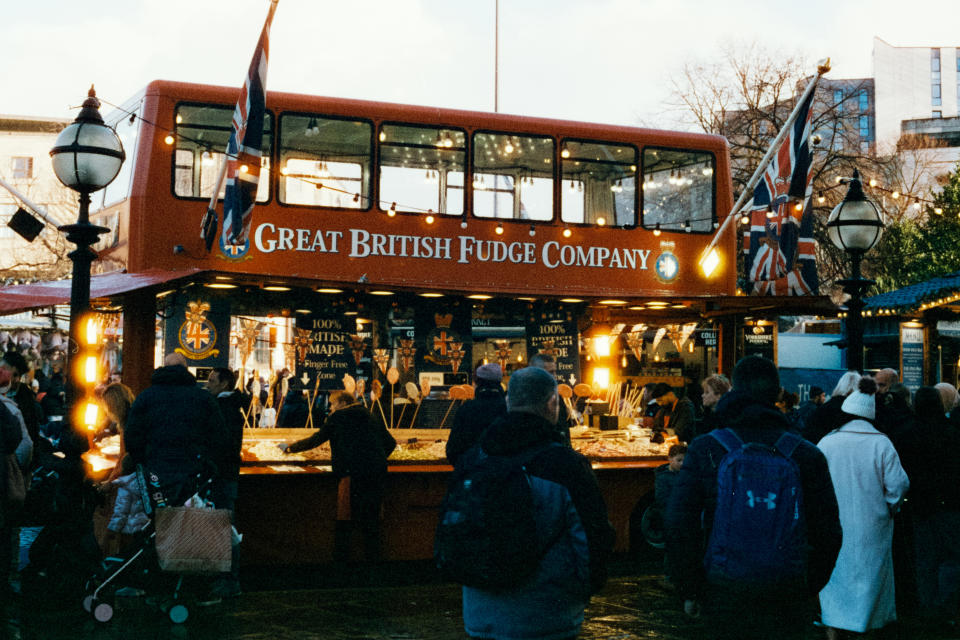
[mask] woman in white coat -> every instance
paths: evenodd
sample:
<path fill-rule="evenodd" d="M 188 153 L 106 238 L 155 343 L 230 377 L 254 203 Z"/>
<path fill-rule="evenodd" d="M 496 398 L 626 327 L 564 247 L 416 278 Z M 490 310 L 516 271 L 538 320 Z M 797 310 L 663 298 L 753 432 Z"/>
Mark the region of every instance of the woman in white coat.
<path fill-rule="evenodd" d="M 823 438 L 818 445 L 826 457 L 837 498 L 843 532 L 843 543 L 829 582 L 820 593 L 822 620 L 830 640 L 837 638 L 837 629 L 859 632 L 880 628 L 896 620 L 894 580 L 892 556 L 893 516 L 910 484 L 891 441 L 874 427 L 876 382 L 865 376 L 859 383 L 859 387 L 844 400 L 842 410 L 850 420 Z"/>

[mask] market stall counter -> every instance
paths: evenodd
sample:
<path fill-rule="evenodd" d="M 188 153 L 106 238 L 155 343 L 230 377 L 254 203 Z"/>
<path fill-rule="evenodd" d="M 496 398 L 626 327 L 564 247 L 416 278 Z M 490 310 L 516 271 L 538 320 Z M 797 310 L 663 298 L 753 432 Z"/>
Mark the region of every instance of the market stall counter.
<path fill-rule="evenodd" d="M 243 453 L 235 524 L 243 536 L 241 561 L 246 565 L 269 566 L 329 563 L 332 559 L 338 482 L 331 473 L 329 444 L 297 454 L 283 454 L 277 445 L 305 438 L 313 429 L 247 429 L 244 434 Z M 420 560 L 432 558 L 434 529 L 452 468 L 444 457 L 449 429 L 396 429 L 390 431 L 399 444 L 389 459 L 389 476 L 383 503 L 383 558 L 393 561 Z M 591 460 L 617 534 L 616 551 L 627 551 L 631 544 L 631 518 L 653 499 L 654 469 L 665 462 L 668 444 L 650 443 L 649 434 L 633 427 L 609 432 L 580 428 L 572 430 L 572 445 Z M 354 557 L 361 557 L 360 548 L 354 550 Z"/>

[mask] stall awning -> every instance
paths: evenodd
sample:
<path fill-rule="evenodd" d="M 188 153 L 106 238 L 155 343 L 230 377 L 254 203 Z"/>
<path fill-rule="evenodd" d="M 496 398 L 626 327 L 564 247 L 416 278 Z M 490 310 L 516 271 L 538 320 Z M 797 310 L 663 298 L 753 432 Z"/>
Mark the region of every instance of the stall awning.
<path fill-rule="evenodd" d="M 39 282 L 0 288 L 0 316 L 45 307 L 69 303 L 72 280 Z M 196 269 L 173 271 L 153 269 L 135 273 L 116 272 L 91 276 L 90 299 L 109 297 L 193 276 L 202 270 Z"/>

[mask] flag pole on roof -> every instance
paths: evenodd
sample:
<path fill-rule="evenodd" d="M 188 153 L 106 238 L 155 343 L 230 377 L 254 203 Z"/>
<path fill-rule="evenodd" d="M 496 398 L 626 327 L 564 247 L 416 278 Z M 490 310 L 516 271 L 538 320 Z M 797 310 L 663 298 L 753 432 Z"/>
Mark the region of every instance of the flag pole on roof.
<path fill-rule="evenodd" d="M 754 173 L 742 191 L 738 199 L 712 238 L 710 243 L 700 256 L 699 264 L 705 276 L 710 277 L 719 263 L 719 257 L 716 246 L 730 223 L 754 195 L 754 190 L 768 167 L 773 157 L 780 149 L 782 144 L 791 131 L 794 124 L 816 87 L 821 76 L 830 71 L 830 57 L 818 62 L 817 74 L 808 85 L 801 97 L 797 101 L 792 112 L 785 122 L 780 131 L 759 163 Z"/>
<path fill-rule="evenodd" d="M 224 200 L 223 230 L 220 243 L 225 246 L 242 246 L 247 244 L 252 218 L 252 210 L 256 200 L 260 174 L 260 162 L 262 151 L 263 124 L 266 108 L 266 84 L 269 53 L 269 31 L 279 0 L 271 0 L 270 7 L 246 76 L 233 116 L 231 133 L 210 202 L 201 224 L 201 236 L 209 252 L 217 236 L 217 221 L 216 204 L 221 185 L 226 181 Z"/>

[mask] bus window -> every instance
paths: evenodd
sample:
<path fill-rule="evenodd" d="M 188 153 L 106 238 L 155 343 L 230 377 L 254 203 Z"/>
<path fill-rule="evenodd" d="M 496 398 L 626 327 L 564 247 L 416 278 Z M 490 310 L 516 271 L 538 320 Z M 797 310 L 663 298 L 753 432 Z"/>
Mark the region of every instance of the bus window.
<path fill-rule="evenodd" d="M 357 209 L 369 209 L 371 197 L 372 124 L 366 121 L 335 118 L 308 114 L 299 115 L 283 114 L 280 118 L 279 160 L 281 169 L 279 196 L 281 203 Z"/>
<path fill-rule="evenodd" d="M 233 108 L 210 105 L 179 105 L 176 112 L 176 147 L 174 153 L 174 194 L 183 197 L 210 198 L 232 129 Z M 258 186 L 257 202 L 265 202 L 269 197 L 269 176 L 273 115 L 265 113 L 261 163 L 261 179 Z M 219 197 L 223 197 L 226 181 L 220 188 Z"/>
<path fill-rule="evenodd" d="M 712 153 L 660 148 L 646 148 L 643 153 L 643 226 L 648 229 L 659 227 L 664 230 L 689 230 L 695 232 L 712 232 L 715 217 L 714 204 L 714 158 Z"/>
<path fill-rule="evenodd" d="M 636 225 L 636 196 L 637 152 L 634 146 L 605 143 L 565 140 L 561 147 L 561 177 L 562 181 L 561 198 L 561 217 L 564 222 L 604 225 L 627 226 Z"/>
<path fill-rule="evenodd" d="M 473 213 L 479 217 L 527 220 L 551 220 L 553 216 L 553 161 L 555 145 L 552 138 L 513 134 L 475 133 L 474 138 L 473 161 Z"/>
<path fill-rule="evenodd" d="M 130 188 L 136 160 L 136 145 L 141 122 L 140 113 L 142 104 L 138 101 L 131 104 L 126 104 L 108 117 L 107 123 L 114 128 L 122 144 L 126 157 L 116 178 L 100 192 L 91 196 L 91 211 L 93 212 L 126 199 L 130 196 Z"/>
<path fill-rule="evenodd" d="M 380 130 L 379 185 L 380 208 L 386 209 L 396 202 L 396 210 L 422 212 L 431 211 L 451 215 L 463 215 L 463 175 L 466 160 L 465 133 L 461 130 L 405 125 L 383 125 Z"/>

